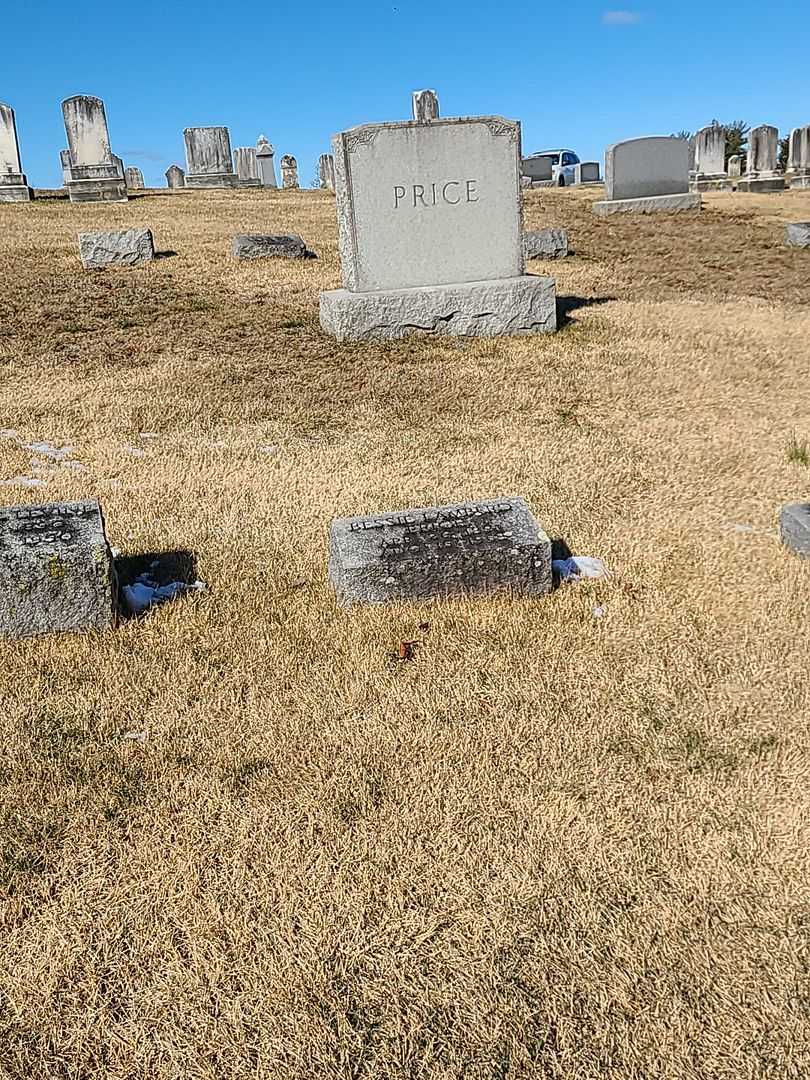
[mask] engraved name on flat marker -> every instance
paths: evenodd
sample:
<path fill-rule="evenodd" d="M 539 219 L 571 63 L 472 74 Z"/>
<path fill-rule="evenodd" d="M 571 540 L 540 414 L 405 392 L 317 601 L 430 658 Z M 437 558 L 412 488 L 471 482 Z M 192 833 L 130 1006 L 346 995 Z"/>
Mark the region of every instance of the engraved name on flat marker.
<path fill-rule="evenodd" d="M 523 499 L 509 498 L 334 520 L 330 530 L 330 576 L 341 604 L 493 592 L 507 590 L 539 596 L 551 588 L 551 545 Z"/>

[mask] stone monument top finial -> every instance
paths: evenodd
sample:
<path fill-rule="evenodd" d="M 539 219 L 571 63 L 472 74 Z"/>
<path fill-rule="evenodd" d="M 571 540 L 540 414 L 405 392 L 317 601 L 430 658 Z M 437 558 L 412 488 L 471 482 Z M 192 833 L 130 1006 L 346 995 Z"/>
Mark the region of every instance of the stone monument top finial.
<path fill-rule="evenodd" d="M 435 90 L 431 89 L 416 90 L 412 94 L 412 100 L 413 118 L 418 122 L 426 122 L 439 119 L 439 105 L 438 96 Z"/>
<path fill-rule="evenodd" d="M 266 136 L 262 134 L 257 140 L 256 149 L 257 156 L 273 155 L 275 152 L 274 147 L 269 142 Z"/>

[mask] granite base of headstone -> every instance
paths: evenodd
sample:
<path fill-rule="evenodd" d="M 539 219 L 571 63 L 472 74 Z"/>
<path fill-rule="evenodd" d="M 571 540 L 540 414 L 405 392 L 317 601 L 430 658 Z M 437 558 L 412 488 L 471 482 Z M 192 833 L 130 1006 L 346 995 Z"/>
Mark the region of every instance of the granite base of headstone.
<path fill-rule="evenodd" d="M 547 594 L 552 588 L 551 542 L 522 498 L 512 498 L 415 509 L 394 513 L 334 519 L 329 534 L 329 577 L 341 605 L 490 594 L 504 592 L 535 596 Z"/>
<path fill-rule="evenodd" d="M 785 232 L 785 243 L 789 246 L 805 248 L 810 247 L 810 222 L 799 222 L 786 225 Z"/>
<path fill-rule="evenodd" d="M 810 558 L 810 503 L 793 503 L 784 505 L 780 510 L 779 521 L 780 538 L 783 544 L 796 554 L 806 558 Z"/>
<path fill-rule="evenodd" d="M 525 274 L 521 237 L 520 124 L 494 116 L 362 125 L 333 137 L 341 266 L 344 288 L 320 294 L 321 328 L 341 341 L 400 338 L 413 333 L 493 337 L 501 335 L 553 332 L 557 328 L 554 279 Z"/>
<path fill-rule="evenodd" d="M 234 257 L 242 259 L 271 258 L 281 258 L 304 259 L 310 257 L 306 244 L 300 236 L 294 235 L 278 235 L 240 234 L 232 237 L 232 253 Z"/>
<path fill-rule="evenodd" d="M 85 269 L 100 269 L 110 267 L 131 267 L 151 261 L 155 256 L 153 239 L 151 230 L 134 228 L 129 230 L 78 234 L 81 260 Z"/>
<path fill-rule="evenodd" d="M 0 634 L 16 638 L 24 638 L 46 633 L 102 629 L 113 625 L 117 616 L 117 583 L 112 554 L 106 537 L 102 512 L 97 501 L 2 507 L 0 514 Z"/>
<path fill-rule="evenodd" d="M 786 188 L 785 176 L 759 177 L 752 177 L 744 176 L 738 181 L 736 190 L 740 192 L 760 194 L 777 193 L 784 191 Z"/>
<path fill-rule="evenodd" d="M 593 213 L 599 216 L 606 216 L 619 213 L 630 213 L 645 214 L 665 212 L 676 212 L 700 210 L 702 206 L 701 194 L 697 192 L 687 192 L 687 193 L 626 199 L 600 200 L 592 205 Z"/>
<path fill-rule="evenodd" d="M 527 260 L 534 259 L 552 259 L 566 257 L 569 253 L 569 238 L 566 230 L 558 228 L 549 228 L 540 230 L 524 232 L 522 239 L 524 256 Z"/>

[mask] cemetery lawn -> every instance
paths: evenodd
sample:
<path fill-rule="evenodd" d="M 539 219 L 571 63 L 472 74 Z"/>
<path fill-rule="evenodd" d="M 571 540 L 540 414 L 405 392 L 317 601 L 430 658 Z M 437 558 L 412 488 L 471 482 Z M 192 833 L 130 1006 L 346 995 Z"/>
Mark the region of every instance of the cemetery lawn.
<path fill-rule="evenodd" d="M 774 526 L 780 503 L 809 496 L 810 252 L 781 246 L 784 223 L 810 219 L 810 193 L 706 196 L 702 215 L 592 217 L 599 190 L 528 192 L 525 227 L 568 227 L 575 256 L 529 269 L 555 275 L 567 318 L 558 335 L 492 340 L 428 339 L 341 345 L 319 332 L 318 292 L 339 286 L 334 201 L 323 192 L 153 194 L 116 207 L 49 201 L 0 208 L 0 428 L 0 479 L 42 478 L 44 487 L 0 486 L 1 504 L 99 497 L 112 544 L 125 555 L 178 553 L 211 588 L 105 633 L 0 643 L 0 1076 L 5 1080 L 200 1080 L 620 1078 L 804 1078 L 810 1069 L 810 755 L 807 616 L 810 566 L 781 549 Z M 506 495 L 523 495 L 551 536 L 610 565 L 610 580 L 560 588 L 544 600 L 494 599 L 338 611 L 326 577 L 327 528 L 331 517 Z M 84 273 L 77 257 L 77 232 L 148 225 L 165 257 L 142 269 Z M 238 262 L 229 256 L 232 233 L 299 231 L 318 260 Z M 32 471 L 30 442 L 70 446 L 80 469 L 60 464 Z M 412 660 L 397 659 L 401 641 L 416 641 Z"/>

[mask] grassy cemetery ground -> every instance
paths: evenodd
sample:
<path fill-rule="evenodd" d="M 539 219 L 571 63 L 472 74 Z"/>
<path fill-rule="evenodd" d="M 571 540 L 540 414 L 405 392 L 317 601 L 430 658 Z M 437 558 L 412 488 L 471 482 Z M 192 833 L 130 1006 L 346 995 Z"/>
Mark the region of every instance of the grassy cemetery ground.
<path fill-rule="evenodd" d="M 339 286 L 334 203 L 327 193 L 228 192 L 146 196 L 111 207 L 50 202 L 0 208 L 0 425 L 19 434 L 0 438 L 0 480 L 33 475 L 44 487 L 0 486 L 1 504 L 99 497 L 113 545 L 125 555 L 178 552 L 211 587 L 110 632 L 0 644 L 0 1076 L 17 1080 L 280 1078 L 800 1078 L 810 1071 L 809 567 L 780 548 L 774 526 L 780 503 L 809 495 L 810 252 L 781 246 L 785 221 L 810 219 L 810 192 L 768 196 L 706 195 L 703 215 L 593 218 L 590 190 L 528 192 L 525 227 L 568 227 L 575 257 L 529 268 L 556 276 L 567 319 L 558 335 L 496 340 L 424 339 L 341 346 L 319 332 L 318 291 Z M 562 587 L 543 600 L 495 599 L 338 611 L 326 579 L 326 531 L 332 516 L 522 494 L 550 535 L 613 569 L 609 581 Z M 149 224 L 165 257 L 137 270 L 82 272 L 76 232 Z M 300 231 L 319 259 L 241 263 L 229 258 L 232 233 Z M 21 441 L 70 445 L 75 463 L 35 469 Z M 401 641 L 417 641 L 411 660 L 397 659 Z"/>

